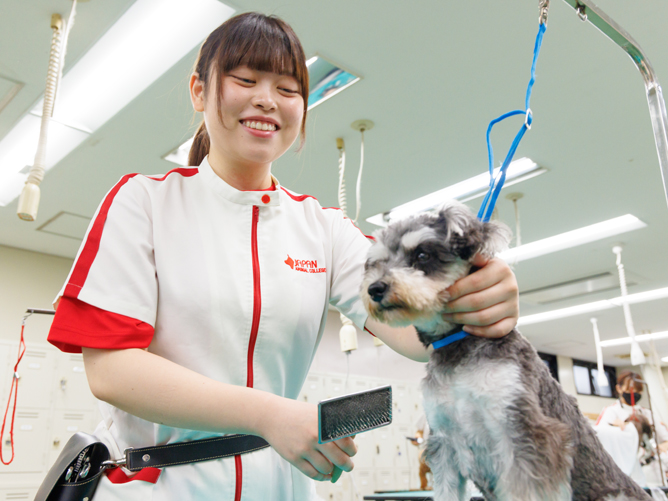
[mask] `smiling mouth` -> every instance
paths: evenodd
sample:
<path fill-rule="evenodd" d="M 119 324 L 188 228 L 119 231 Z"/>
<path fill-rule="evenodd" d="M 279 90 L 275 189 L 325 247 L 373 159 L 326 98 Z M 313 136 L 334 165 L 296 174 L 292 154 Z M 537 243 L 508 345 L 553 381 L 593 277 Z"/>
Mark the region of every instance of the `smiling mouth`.
<path fill-rule="evenodd" d="M 239 122 L 246 127 L 257 130 L 262 131 L 275 131 L 281 128 L 273 123 L 266 122 L 253 120 L 243 120 Z"/>

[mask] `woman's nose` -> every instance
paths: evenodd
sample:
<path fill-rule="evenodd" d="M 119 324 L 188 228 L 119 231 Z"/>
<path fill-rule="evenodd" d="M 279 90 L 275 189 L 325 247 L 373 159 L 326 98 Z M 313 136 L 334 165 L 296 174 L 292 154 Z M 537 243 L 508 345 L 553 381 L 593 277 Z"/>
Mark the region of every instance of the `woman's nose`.
<path fill-rule="evenodd" d="M 272 94 L 271 89 L 265 88 L 261 86 L 256 87 L 257 91 L 254 97 L 253 96 L 252 104 L 256 107 L 265 111 L 271 111 L 276 109 L 276 102 Z"/>

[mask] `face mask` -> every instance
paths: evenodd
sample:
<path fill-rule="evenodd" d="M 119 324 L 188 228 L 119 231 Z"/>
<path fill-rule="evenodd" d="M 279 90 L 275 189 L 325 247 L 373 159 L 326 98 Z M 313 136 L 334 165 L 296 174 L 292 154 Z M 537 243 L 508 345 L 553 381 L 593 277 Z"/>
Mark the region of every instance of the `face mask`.
<path fill-rule="evenodd" d="M 631 393 L 625 392 L 622 394 L 624 399 L 627 404 L 631 405 L 632 402 Z M 635 392 L 633 395 L 634 400 L 635 404 L 638 404 L 642 396 L 642 394 Z"/>

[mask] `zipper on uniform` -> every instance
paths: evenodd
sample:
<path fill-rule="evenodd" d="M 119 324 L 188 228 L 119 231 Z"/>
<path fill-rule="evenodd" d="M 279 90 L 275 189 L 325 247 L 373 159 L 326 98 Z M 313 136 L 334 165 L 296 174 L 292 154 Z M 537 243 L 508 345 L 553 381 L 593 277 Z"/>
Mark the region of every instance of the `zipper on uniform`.
<path fill-rule="evenodd" d="M 253 309 L 253 315 L 249 343 L 247 365 L 247 387 L 253 387 L 253 355 L 258 333 L 261 310 L 260 272 L 257 235 L 257 229 L 259 217 L 259 206 L 253 206 L 252 219 L 251 249 L 252 257 L 254 298 Z"/>

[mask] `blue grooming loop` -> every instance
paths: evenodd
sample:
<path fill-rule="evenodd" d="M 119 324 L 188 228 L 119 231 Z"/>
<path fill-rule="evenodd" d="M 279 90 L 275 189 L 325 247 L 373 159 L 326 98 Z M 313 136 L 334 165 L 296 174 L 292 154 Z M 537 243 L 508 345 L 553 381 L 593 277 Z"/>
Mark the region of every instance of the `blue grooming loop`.
<path fill-rule="evenodd" d="M 530 100 L 535 78 L 536 65 L 546 27 L 547 10 L 541 13 L 539 29 L 535 42 L 533 58 L 531 69 L 531 76 L 526 93 L 525 104 L 525 110 L 515 110 L 504 114 L 490 122 L 486 134 L 490 180 L 489 189 L 483 201 L 477 216 L 482 222 L 489 222 L 499 194 L 505 182 L 507 170 L 524 135 L 531 128 L 533 117 L 530 105 Z M 503 163 L 495 179 L 493 165 L 493 150 L 491 144 L 490 136 L 493 126 L 508 118 L 517 115 L 524 115 L 526 119 L 514 139 Z M 469 334 L 462 330 L 432 343 L 433 349 L 438 349 L 462 339 Z"/>

